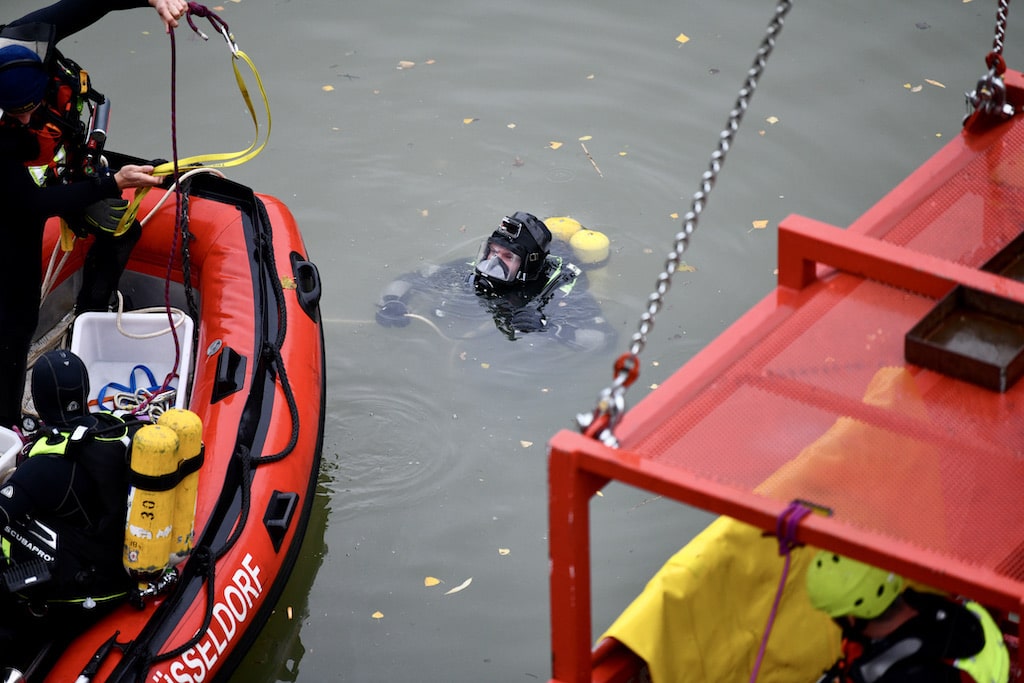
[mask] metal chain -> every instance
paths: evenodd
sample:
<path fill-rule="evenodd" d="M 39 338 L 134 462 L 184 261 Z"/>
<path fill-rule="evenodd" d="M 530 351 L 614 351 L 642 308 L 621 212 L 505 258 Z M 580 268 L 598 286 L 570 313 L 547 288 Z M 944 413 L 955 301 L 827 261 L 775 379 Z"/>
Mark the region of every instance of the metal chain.
<path fill-rule="evenodd" d="M 988 72 L 980 78 L 974 91 L 964 93 L 968 110 L 963 122 L 965 126 L 972 122 L 980 115 L 997 122 L 1011 118 L 1015 113 L 1015 108 L 1006 100 L 1006 89 L 1002 76 L 1007 68 L 1002 54 L 1004 45 L 1010 0 L 999 0 L 997 10 L 997 18 L 992 50 L 986 57 L 986 64 L 989 68 Z"/>
<path fill-rule="evenodd" d="M 1008 21 L 1009 4 L 1010 0 L 999 0 L 998 4 L 996 28 L 992 51 L 997 54 L 1002 55 L 1006 32 L 1006 28 Z"/>
<path fill-rule="evenodd" d="M 594 412 L 577 414 L 577 423 L 583 432 L 597 438 L 610 447 L 619 447 L 613 431 L 625 409 L 625 389 L 638 377 L 639 355 L 645 347 L 656 317 L 671 286 L 671 280 L 678 267 L 721 169 L 754 92 L 792 4 L 790 0 L 780 0 L 733 108 L 730 112 L 725 129 L 720 133 L 718 146 L 711 156 L 709 167 L 702 175 L 699 190 L 693 195 L 690 209 L 685 216 L 681 231 L 676 234 L 673 249 L 667 258 L 664 271 L 659 275 L 655 289 L 649 296 L 647 308 L 641 317 L 637 332 L 633 333 L 630 351 L 617 361 L 613 383 L 601 392 Z"/>

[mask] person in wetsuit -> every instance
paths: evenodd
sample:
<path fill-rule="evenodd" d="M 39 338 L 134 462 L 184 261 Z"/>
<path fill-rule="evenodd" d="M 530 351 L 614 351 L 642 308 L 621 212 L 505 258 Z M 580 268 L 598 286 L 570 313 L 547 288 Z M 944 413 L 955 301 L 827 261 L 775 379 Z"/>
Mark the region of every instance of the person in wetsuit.
<path fill-rule="evenodd" d="M 832 617 L 842 630 L 843 657 L 819 679 L 820 683 L 1005 683 L 1009 680 L 1009 656 L 1000 629 L 986 609 L 976 602 L 960 603 L 939 594 L 904 588 L 901 577 L 886 571 L 834 553 L 821 551 L 813 559 L 807 571 L 807 589 L 812 605 Z"/>
<path fill-rule="evenodd" d="M 95 240 L 87 255 L 77 310 L 105 310 L 142 228 L 134 220 L 124 234 L 114 234 L 128 203 L 120 196 L 124 189 L 159 185 L 161 180 L 151 174 L 153 166 L 126 165 L 115 172 L 88 166 L 80 158 L 85 125 L 79 118 L 83 99 L 95 91 L 82 87 L 84 72 L 56 51 L 56 43 L 99 20 L 110 11 L 153 6 L 169 31 L 189 8 L 185 0 L 62 0 L 0 27 L 0 205 L 4 210 L 3 233 L 5 245 L 0 254 L 0 270 L 6 278 L 0 293 L 0 426 L 19 426 L 29 347 L 37 324 L 42 273 L 42 236 L 47 218 L 61 216 L 78 235 L 92 234 Z"/>
<path fill-rule="evenodd" d="M 383 326 L 394 327 L 409 325 L 411 309 L 419 298 L 427 301 L 429 319 L 437 320 L 461 316 L 470 318 L 482 307 L 493 319 L 495 326 L 511 341 L 529 335 L 549 336 L 573 348 L 592 350 L 606 348 L 614 343 L 615 331 L 602 315 L 598 303 L 586 289 L 586 274 L 569 260 L 569 252 L 560 243 L 552 244 L 552 235 L 545 223 L 530 213 L 520 211 L 504 218 L 498 228 L 484 240 L 474 261 L 454 261 L 442 266 L 430 266 L 419 272 L 405 275 L 386 286 L 379 300 L 376 321 Z M 470 306 L 461 306 L 466 300 L 465 293 L 474 300 Z M 563 251 L 557 254 L 552 247 Z"/>
<path fill-rule="evenodd" d="M 84 364 L 78 356 L 65 349 L 45 352 L 32 367 L 31 385 L 33 401 L 42 425 L 35 441 L 25 449 L 26 456 L 0 488 L 0 534 L 3 551 L 3 567 L 0 578 L 0 665 L 22 670 L 47 642 L 65 642 L 95 622 L 126 597 L 135 584 L 123 566 L 122 559 L 128 499 L 130 438 L 138 425 L 107 412 L 88 412 L 89 378 Z"/>

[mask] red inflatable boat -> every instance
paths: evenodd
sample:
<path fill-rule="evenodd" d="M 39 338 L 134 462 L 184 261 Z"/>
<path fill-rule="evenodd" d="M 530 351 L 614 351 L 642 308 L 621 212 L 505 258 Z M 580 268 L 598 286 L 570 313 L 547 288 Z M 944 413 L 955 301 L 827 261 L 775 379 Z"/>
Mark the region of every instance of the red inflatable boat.
<path fill-rule="evenodd" d="M 188 409 L 201 419 L 204 451 L 196 485 L 194 536 L 188 556 L 163 577 L 71 643 L 54 643 L 40 651 L 26 677 L 29 681 L 148 681 L 153 683 L 224 680 L 236 666 L 271 613 L 298 555 L 317 483 L 323 434 L 325 384 L 323 338 L 319 313 L 320 282 L 290 211 L 280 202 L 209 172 L 183 178 L 180 191 L 153 190 L 143 201 L 139 214 L 145 228 L 121 283 L 122 311 L 71 318 L 67 304 L 74 299 L 85 249 L 77 245 L 60 268 L 59 225 L 48 225 L 45 254 L 51 270 L 36 350 L 68 345 L 86 360 L 96 402 L 109 408 L 112 401 L 154 381 L 164 389 L 173 385 L 168 404 Z M 168 373 L 178 376 L 172 384 L 163 383 Z"/>

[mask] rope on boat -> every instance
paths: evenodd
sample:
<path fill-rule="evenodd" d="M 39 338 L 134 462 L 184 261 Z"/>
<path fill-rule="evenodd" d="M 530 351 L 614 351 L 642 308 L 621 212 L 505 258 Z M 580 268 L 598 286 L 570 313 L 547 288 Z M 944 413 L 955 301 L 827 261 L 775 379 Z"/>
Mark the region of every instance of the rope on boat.
<path fill-rule="evenodd" d="M 794 501 L 778 516 L 776 524 L 776 533 L 779 543 L 779 555 L 784 556 L 784 565 L 760 646 L 749 681 L 755 683 L 764 657 L 769 637 L 777 615 L 780 602 L 789 575 L 791 560 L 791 552 L 798 544 L 796 540 L 796 529 L 802 519 L 812 512 L 811 508 L 799 501 Z"/>
<path fill-rule="evenodd" d="M 633 334 L 630 350 L 616 361 L 613 383 L 600 393 L 597 405 L 592 412 L 577 414 L 577 422 L 581 430 L 589 436 L 600 439 L 607 447 L 618 448 L 618 441 L 612 432 L 625 410 L 624 392 L 639 374 L 639 358 L 671 284 L 671 280 L 678 267 L 721 169 L 754 92 L 792 4 L 789 0 L 780 0 L 735 103 L 724 129 L 720 134 L 717 149 L 712 153 L 709 167 L 702 176 L 698 191 L 693 195 L 690 209 L 684 218 L 682 230 L 676 234 L 673 248 L 658 279 L 655 290 L 649 295 L 647 309 L 641 317 L 637 332 Z"/>

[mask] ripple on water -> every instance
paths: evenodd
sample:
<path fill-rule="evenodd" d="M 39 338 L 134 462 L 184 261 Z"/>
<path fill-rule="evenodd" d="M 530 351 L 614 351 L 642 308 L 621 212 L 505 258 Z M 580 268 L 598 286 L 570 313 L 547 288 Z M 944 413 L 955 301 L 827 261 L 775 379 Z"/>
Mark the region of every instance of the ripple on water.
<path fill-rule="evenodd" d="M 453 418 L 426 387 L 418 387 L 412 377 L 409 382 L 394 384 L 385 389 L 368 379 L 362 382 L 351 374 L 344 395 L 331 399 L 327 411 L 327 433 L 341 436 L 341 443 L 325 445 L 325 471 L 330 479 L 324 485 L 333 493 L 333 511 L 346 517 L 366 508 L 381 505 L 384 500 L 391 509 L 409 504 L 436 493 L 458 469 L 460 453 L 445 427 Z"/>

